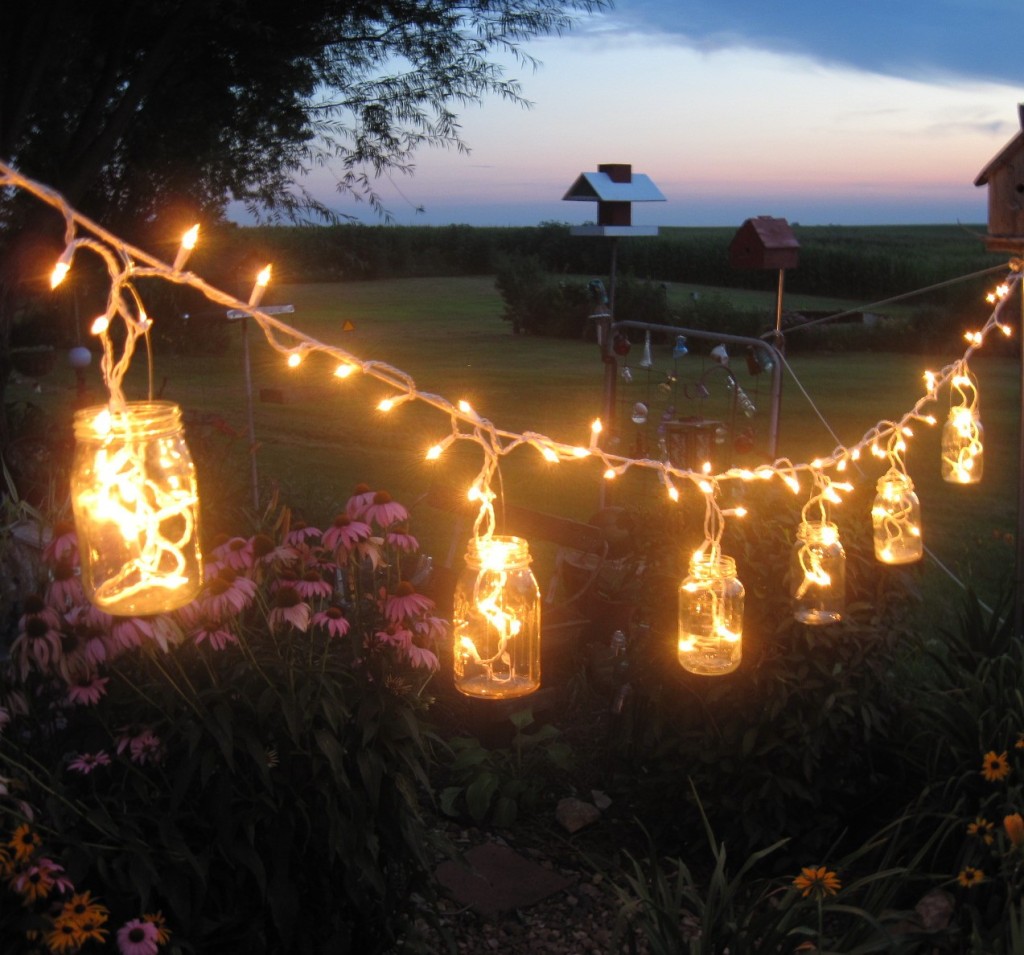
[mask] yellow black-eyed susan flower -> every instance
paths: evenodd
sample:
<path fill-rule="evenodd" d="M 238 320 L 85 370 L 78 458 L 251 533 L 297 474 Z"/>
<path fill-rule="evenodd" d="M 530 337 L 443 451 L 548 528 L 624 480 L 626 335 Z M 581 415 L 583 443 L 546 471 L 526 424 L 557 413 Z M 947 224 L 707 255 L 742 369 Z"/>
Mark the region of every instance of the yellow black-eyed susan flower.
<path fill-rule="evenodd" d="M 998 782 L 1007 778 L 1010 773 L 1010 768 L 1006 751 L 997 754 L 993 751 L 989 751 L 984 755 L 981 774 L 988 782 Z"/>
<path fill-rule="evenodd" d="M 978 815 L 974 821 L 967 826 L 967 832 L 969 836 L 977 837 L 987 845 L 992 845 L 994 841 L 993 823 Z"/>
<path fill-rule="evenodd" d="M 985 881 L 984 871 L 972 866 L 966 866 L 960 872 L 957 877 L 959 884 L 965 888 L 970 888 L 978 885 Z"/>

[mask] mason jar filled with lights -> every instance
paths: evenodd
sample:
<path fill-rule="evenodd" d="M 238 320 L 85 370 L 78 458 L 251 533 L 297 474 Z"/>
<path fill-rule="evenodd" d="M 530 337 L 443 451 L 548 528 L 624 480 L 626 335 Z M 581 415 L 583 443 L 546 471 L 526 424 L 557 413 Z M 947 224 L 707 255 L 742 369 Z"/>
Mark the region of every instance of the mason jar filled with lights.
<path fill-rule="evenodd" d="M 530 567 L 531 559 L 527 542 L 519 537 L 494 535 L 470 540 L 465 559 L 465 566 L 457 581 L 453 607 L 454 681 L 456 688 L 465 695 L 481 698 L 514 698 L 534 692 L 540 685 L 540 648 L 541 612 L 539 587 Z"/>
<path fill-rule="evenodd" d="M 875 558 L 884 563 L 897 565 L 915 562 L 923 557 L 920 504 L 913 482 L 907 474 L 897 470 L 891 470 L 877 481 L 877 491 L 871 510 Z"/>
<path fill-rule="evenodd" d="M 724 675 L 736 669 L 741 661 L 745 589 L 737 577 L 734 559 L 713 551 L 697 551 L 691 559 L 688 574 L 678 589 L 678 631 L 677 654 L 680 665 L 689 672 L 701 675 Z"/>
<path fill-rule="evenodd" d="M 95 406 L 78 411 L 73 419 L 76 445 L 71 482 L 72 504 L 80 551 L 82 583 L 86 596 L 95 606 L 114 615 L 145 615 L 182 607 L 197 595 L 202 583 L 202 560 L 199 543 L 198 493 L 195 470 L 184 436 L 180 407 L 168 401 L 128 402 L 119 407 Z"/>
<path fill-rule="evenodd" d="M 791 562 L 791 573 L 794 617 L 799 622 L 811 625 L 828 625 L 841 620 L 845 609 L 845 587 L 846 555 L 839 536 L 837 525 L 829 521 L 801 521 L 797 529 Z"/>

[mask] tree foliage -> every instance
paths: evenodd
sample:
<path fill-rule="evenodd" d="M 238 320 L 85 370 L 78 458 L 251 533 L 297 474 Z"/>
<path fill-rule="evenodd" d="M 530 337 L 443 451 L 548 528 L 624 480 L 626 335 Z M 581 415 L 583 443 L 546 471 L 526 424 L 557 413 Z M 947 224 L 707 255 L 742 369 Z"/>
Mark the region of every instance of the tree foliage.
<path fill-rule="evenodd" d="M 329 164 L 341 189 L 381 209 L 373 178 L 388 171 L 412 172 L 414 152 L 423 145 L 465 149 L 455 109 L 493 94 L 524 103 L 521 87 L 495 59 L 509 56 L 521 66 L 533 64 L 522 45 L 527 39 L 568 29 L 574 14 L 602 7 L 606 0 L 300 0 L 287 4 L 266 0 L 113 0 L 103 3 L 45 0 L 9 6 L 0 38 L 0 158 L 61 191 L 74 204 L 112 226 L 150 221 L 176 199 L 209 213 L 233 198 L 286 216 L 302 212 L 328 213 L 296 183 L 302 171 Z"/>

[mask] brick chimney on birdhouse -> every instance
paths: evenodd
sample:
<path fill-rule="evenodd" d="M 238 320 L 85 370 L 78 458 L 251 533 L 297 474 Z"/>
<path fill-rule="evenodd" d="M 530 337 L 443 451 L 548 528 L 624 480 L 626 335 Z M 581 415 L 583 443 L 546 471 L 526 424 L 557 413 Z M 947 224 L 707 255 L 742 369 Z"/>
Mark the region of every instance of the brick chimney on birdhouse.
<path fill-rule="evenodd" d="M 989 251 L 1001 251 L 1018 252 L 1024 249 L 1024 104 L 1019 104 L 1018 108 L 1021 130 L 988 164 L 974 181 L 976 186 L 988 185 L 988 237 L 985 243 Z"/>
<path fill-rule="evenodd" d="M 610 163 L 599 165 L 596 173 L 582 173 L 563 196 L 563 200 L 586 201 L 597 201 L 597 225 L 573 227 L 571 231 L 576 235 L 630 236 L 645 235 L 658 235 L 657 227 L 636 226 L 632 225 L 632 203 L 644 201 L 666 201 L 664 197 L 647 175 L 632 172 L 631 164 Z"/>

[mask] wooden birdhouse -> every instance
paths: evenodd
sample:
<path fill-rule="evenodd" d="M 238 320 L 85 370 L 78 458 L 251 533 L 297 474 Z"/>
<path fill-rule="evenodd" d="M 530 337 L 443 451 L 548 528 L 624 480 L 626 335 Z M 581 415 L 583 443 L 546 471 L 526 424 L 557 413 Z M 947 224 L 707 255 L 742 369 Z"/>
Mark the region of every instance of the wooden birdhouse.
<path fill-rule="evenodd" d="M 1021 127 L 1021 131 L 992 159 L 975 180 L 975 186 L 988 185 L 988 235 L 986 246 L 991 251 L 1005 251 L 1016 252 L 1024 250 L 1024 104 L 1019 104 L 1018 108 Z"/>
<path fill-rule="evenodd" d="M 768 216 L 759 216 L 745 221 L 733 237 L 729 247 L 730 263 L 733 268 L 783 270 L 797 267 L 799 255 L 799 242 L 785 219 Z"/>
<path fill-rule="evenodd" d="M 665 197 L 647 175 L 632 172 L 631 164 L 600 164 L 597 172 L 582 173 L 563 196 L 563 200 L 580 201 L 597 201 L 597 225 L 573 227 L 570 232 L 575 235 L 599 235 L 616 237 L 620 236 L 657 235 L 659 229 L 655 226 L 633 226 L 632 221 L 632 202 L 665 201 Z"/>

